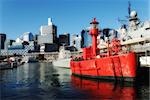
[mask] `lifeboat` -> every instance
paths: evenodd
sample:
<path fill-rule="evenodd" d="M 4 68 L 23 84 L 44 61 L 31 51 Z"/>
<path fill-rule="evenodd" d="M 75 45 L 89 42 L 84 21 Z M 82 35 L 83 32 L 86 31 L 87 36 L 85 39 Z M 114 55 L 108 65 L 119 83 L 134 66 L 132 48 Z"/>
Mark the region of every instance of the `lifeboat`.
<path fill-rule="evenodd" d="M 96 21 L 96 18 L 94 18 L 92 22 L 90 24 L 92 25 L 90 30 L 89 33 L 91 35 L 92 39 L 92 46 L 91 46 L 84 48 L 83 47 L 83 52 L 82 56 L 78 57 L 73 57 L 70 62 L 71 70 L 73 75 L 78 76 L 90 78 L 107 79 L 115 80 L 134 81 L 136 76 L 136 63 L 137 65 L 136 58 L 136 53 L 133 51 L 128 51 L 130 50 L 124 51 L 123 52 L 122 47 L 119 40 L 117 38 L 113 38 L 110 42 L 108 39 L 107 44 L 107 51 L 103 53 L 100 52 L 101 48 L 97 48 L 97 37 L 100 33 L 102 31 L 98 29 L 98 24 L 100 23 Z"/>

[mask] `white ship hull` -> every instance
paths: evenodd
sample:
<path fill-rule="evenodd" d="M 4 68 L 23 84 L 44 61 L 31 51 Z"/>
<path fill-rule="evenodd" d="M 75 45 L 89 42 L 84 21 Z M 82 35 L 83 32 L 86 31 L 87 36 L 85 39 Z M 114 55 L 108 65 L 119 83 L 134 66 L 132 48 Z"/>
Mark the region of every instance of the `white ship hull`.
<path fill-rule="evenodd" d="M 25 56 L 22 60 L 22 62 L 28 63 L 37 62 L 39 61 L 34 57 Z"/>
<path fill-rule="evenodd" d="M 70 68 L 70 60 L 72 59 L 69 58 L 67 59 L 63 59 L 55 60 L 52 62 L 53 66 L 61 67 L 66 68 Z"/>
<path fill-rule="evenodd" d="M 143 66 L 150 67 L 150 56 L 142 56 L 144 57 L 140 57 L 140 62 L 141 66 Z"/>

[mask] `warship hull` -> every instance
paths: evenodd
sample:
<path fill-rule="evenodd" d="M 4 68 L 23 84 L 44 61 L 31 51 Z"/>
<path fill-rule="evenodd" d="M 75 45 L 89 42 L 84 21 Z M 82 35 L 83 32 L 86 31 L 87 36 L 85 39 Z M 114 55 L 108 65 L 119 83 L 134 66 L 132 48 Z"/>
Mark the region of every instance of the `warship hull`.
<path fill-rule="evenodd" d="M 106 79 L 119 80 L 130 81 L 134 81 L 136 76 L 136 56 L 134 52 L 129 52 L 131 53 L 116 55 L 117 56 L 112 56 L 101 58 L 97 58 L 89 60 L 77 61 L 73 61 L 73 59 L 70 63 L 73 76 L 74 75 L 84 77 L 91 78 Z"/>

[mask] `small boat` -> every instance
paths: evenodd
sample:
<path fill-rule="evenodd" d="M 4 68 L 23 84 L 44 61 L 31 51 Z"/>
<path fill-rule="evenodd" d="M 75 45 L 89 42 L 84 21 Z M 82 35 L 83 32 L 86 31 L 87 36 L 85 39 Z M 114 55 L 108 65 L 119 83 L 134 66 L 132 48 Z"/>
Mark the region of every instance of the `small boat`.
<path fill-rule="evenodd" d="M 89 33 L 91 35 L 92 39 L 92 46 L 91 46 L 84 48 L 83 49 L 83 53 L 81 57 L 73 57 L 73 59 L 71 59 L 70 63 L 72 74 L 78 76 L 91 78 L 106 79 L 119 80 L 130 81 L 134 81 L 136 77 L 136 73 L 137 65 L 136 55 L 134 51 L 129 51 L 129 49 L 125 49 L 128 51 L 123 51 L 121 45 L 120 40 L 119 40 L 116 38 L 115 38 L 110 41 L 109 39 L 107 42 L 107 51 L 102 53 L 101 54 L 100 48 L 97 48 L 97 35 L 102 31 L 98 29 L 98 24 L 99 24 L 96 20 L 96 18 L 94 18 L 94 19 L 90 24 L 92 25 L 90 30 Z M 107 32 L 109 31 L 104 31 Z"/>
<path fill-rule="evenodd" d="M 29 63 L 38 62 L 38 59 L 35 58 L 37 57 L 25 56 L 23 57 L 21 62 L 24 63 Z"/>
<path fill-rule="evenodd" d="M 53 61 L 52 62 L 53 66 L 56 66 L 66 68 L 70 68 L 70 62 L 71 58 L 70 51 L 69 50 L 65 50 L 65 47 L 64 46 L 60 47 L 60 48 L 58 56 L 58 59 Z"/>
<path fill-rule="evenodd" d="M 10 57 L 9 60 L 9 62 L 11 66 L 11 68 L 15 68 L 19 65 L 18 58 L 16 57 Z"/>
<path fill-rule="evenodd" d="M 16 68 L 21 65 L 22 65 L 21 60 L 21 58 L 17 57 L 12 57 L 5 59 L 1 62 L 0 63 L 0 69 L 9 69 Z"/>
<path fill-rule="evenodd" d="M 3 61 L 4 62 L 0 62 L 0 70 L 7 69 L 8 69 L 12 68 L 10 64 L 10 63 Z"/>

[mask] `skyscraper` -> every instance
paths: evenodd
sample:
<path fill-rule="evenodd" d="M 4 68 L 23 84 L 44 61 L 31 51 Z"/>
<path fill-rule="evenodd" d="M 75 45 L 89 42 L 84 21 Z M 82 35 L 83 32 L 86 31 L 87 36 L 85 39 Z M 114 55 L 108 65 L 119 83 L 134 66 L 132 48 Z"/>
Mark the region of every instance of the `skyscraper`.
<path fill-rule="evenodd" d="M 23 35 L 23 41 L 28 41 L 26 42 L 33 41 L 33 34 L 30 32 L 25 32 Z"/>
<path fill-rule="evenodd" d="M 71 46 L 72 46 L 76 47 L 79 51 L 81 48 L 81 35 L 79 35 L 73 34 L 71 37 Z"/>
<path fill-rule="evenodd" d="M 82 37 L 81 42 L 81 46 L 82 48 L 86 47 L 91 46 L 92 42 L 92 39 L 90 35 L 89 34 L 88 30 L 82 30 L 81 35 L 81 39 Z"/>
<path fill-rule="evenodd" d="M 43 41 L 38 41 L 41 43 L 56 43 L 57 39 L 57 27 L 52 23 L 52 19 L 50 18 L 48 18 L 48 25 L 41 26 L 40 31 L 40 35 L 42 35 L 38 38 L 49 38 L 49 40 L 47 40 L 45 41 L 46 40 L 40 39 L 38 40 L 43 40 Z"/>
<path fill-rule="evenodd" d="M 5 47 L 6 34 L 2 33 L 0 33 L 0 49 L 4 49 Z"/>
<path fill-rule="evenodd" d="M 70 44 L 70 34 L 69 33 L 65 33 L 60 35 L 59 36 L 59 45 L 62 46 L 62 45 L 69 46 Z"/>
<path fill-rule="evenodd" d="M 50 52 L 58 50 L 57 37 L 57 27 L 52 23 L 52 19 L 50 18 L 48 18 L 48 25 L 41 26 L 40 29 L 40 33 L 37 40 L 39 40 L 37 42 L 39 46 L 40 44 L 40 51 L 43 52 L 43 51 L 46 52 Z"/>

